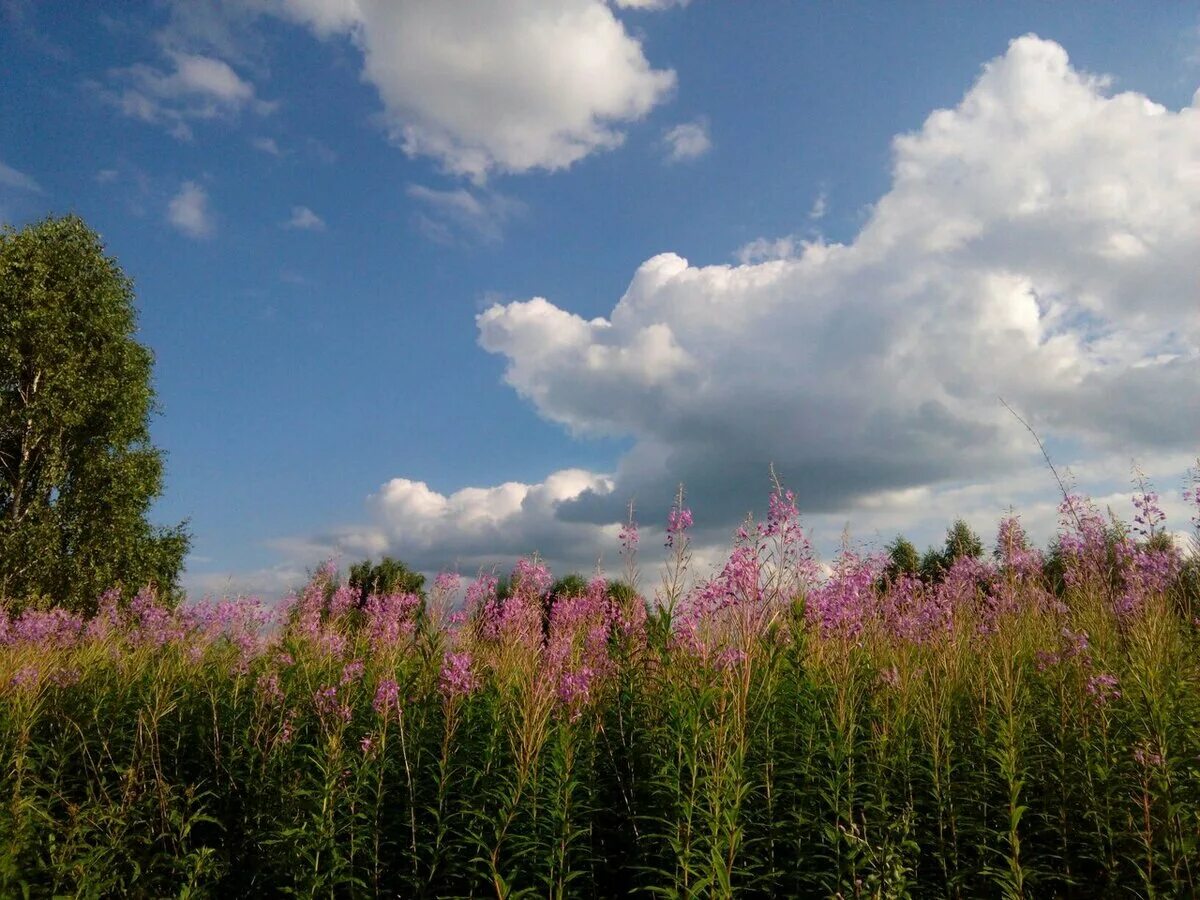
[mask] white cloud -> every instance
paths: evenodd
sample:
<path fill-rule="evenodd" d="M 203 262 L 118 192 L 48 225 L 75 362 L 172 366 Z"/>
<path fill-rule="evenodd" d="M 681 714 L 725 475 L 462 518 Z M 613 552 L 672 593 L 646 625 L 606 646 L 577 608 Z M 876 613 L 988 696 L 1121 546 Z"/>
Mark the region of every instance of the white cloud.
<path fill-rule="evenodd" d="M 828 210 L 828 196 L 826 191 L 822 190 L 814 200 L 813 204 L 809 211 L 808 218 L 813 221 L 818 221 L 824 217 Z"/>
<path fill-rule="evenodd" d="M 431 3 L 420 0 L 344 0 L 335 4 L 308 0 L 281 0 L 276 10 L 310 26 L 320 36 L 349 32 L 364 55 L 363 77 L 377 88 L 384 105 L 386 124 L 392 137 L 410 154 L 435 157 L 450 172 L 482 181 L 489 173 L 563 169 L 591 153 L 618 146 L 624 138 L 621 125 L 641 119 L 670 93 L 676 80 L 673 71 L 652 69 L 638 40 L 631 36 L 603 0 L 463 0 L 453 3 Z"/>
<path fill-rule="evenodd" d="M 678 162 L 696 159 L 708 152 L 712 147 L 707 120 L 701 118 L 691 122 L 678 124 L 664 131 L 663 140 L 667 154 L 666 158 L 670 162 Z"/>
<path fill-rule="evenodd" d="M 176 195 L 169 201 L 167 209 L 167 219 L 169 223 L 186 235 L 193 238 L 208 238 L 214 233 L 214 223 L 209 209 L 207 192 L 194 181 L 185 181 Z"/>
<path fill-rule="evenodd" d="M 810 228 L 807 237 L 796 234 L 791 234 L 776 238 L 759 237 L 739 248 L 733 255 L 742 265 L 746 265 L 777 260 L 790 259 L 802 254 L 809 245 L 819 246 L 824 243 L 821 233 L 815 226 Z M 808 219 L 812 222 L 817 222 L 825 216 L 828 208 L 828 196 L 823 188 L 815 199 L 808 213 Z"/>
<path fill-rule="evenodd" d="M 669 252 L 644 262 L 610 316 L 586 322 L 540 298 L 491 308 L 478 319 L 482 347 L 507 358 L 506 380 L 545 417 L 577 433 L 631 436 L 636 446 L 619 464 L 612 495 L 582 499 L 563 515 L 606 521 L 631 493 L 665 507 L 671 484 L 681 478 L 723 518 L 758 494 L 768 462 L 775 461 L 811 509 L 847 509 L 857 497 L 965 479 L 985 482 L 1026 464 L 1027 437 L 994 398 L 1000 393 L 1034 415 L 1041 428 L 1086 447 L 1138 452 L 1178 449 L 1194 441 L 1200 401 L 1194 389 L 1200 343 L 1194 234 L 1200 233 L 1200 109 L 1169 111 L 1134 93 L 1108 96 L 1103 81 L 1076 73 L 1057 44 L 1026 36 L 991 63 L 956 109 L 934 111 L 919 131 L 896 138 L 893 184 L 852 244 L 756 242 L 743 249 L 744 265 L 697 267 Z M 637 353 L 652 332 L 658 353 Z M 631 366 L 634 354 L 662 365 Z"/>
<path fill-rule="evenodd" d="M 676 6 L 681 7 L 687 6 L 691 0 L 616 0 L 616 6 L 625 9 L 648 10 L 661 10 Z"/>
<path fill-rule="evenodd" d="M 42 188 L 32 177 L 13 168 L 0 161 L 0 185 L 20 190 L 36 193 L 42 193 Z"/>
<path fill-rule="evenodd" d="M 342 33 L 352 31 L 362 23 L 363 15 L 359 0 L 278 0 L 276 6 L 278 11 L 309 26 L 319 37 L 326 38 Z"/>
<path fill-rule="evenodd" d="M 743 264 L 696 266 L 674 253 L 659 254 L 641 265 L 608 316 L 587 320 L 542 298 L 493 305 L 477 317 L 480 345 L 506 359 L 505 380 L 543 416 L 579 435 L 623 435 L 633 442 L 611 475 L 573 472 L 569 490 L 546 491 L 535 505 L 528 485 L 465 489 L 445 497 L 412 480 L 396 479 L 372 503 L 374 525 L 346 533 L 439 566 L 438 545 L 466 560 L 536 548 L 575 567 L 614 545 L 613 526 L 632 496 L 648 521 L 661 517 L 679 480 L 687 483 L 703 545 L 720 545 L 747 509 L 762 509 L 770 463 L 797 492 L 810 521 L 833 535 L 849 520 L 858 534 L 887 536 L 917 522 L 916 539 L 934 543 L 950 518 L 961 513 L 986 534 L 1010 502 L 1045 536 L 1054 520 L 1055 488 L 1027 434 L 996 399 L 1000 394 L 1026 415 L 1101 502 L 1126 502 L 1125 462 L 1136 455 L 1169 497 L 1173 478 L 1193 456 L 1200 411 L 1200 316 L 1195 235 L 1200 234 L 1200 103 L 1172 112 L 1136 93 L 1109 94 L 1105 81 L 1076 72 L 1059 45 L 1029 35 L 988 64 L 957 107 L 933 112 L 919 129 L 894 140 L 892 184 L 851 243 L 757 241 L 743 250 Z"/>
<path fill-rule="evenodd" d="M 804 246 L 804 241 L 793 235 L 788 235 L 774 239 L 761 237 L 749 242 L 738 249 L 734 255 L 743 266 L 763 262 L 777 260 L 792 259 L 799 253 L 803 252 Z"/>
<path fill-rule="evenodd" d="M 100 96 L 130 118 L 165 126 L 177 139 L 190 140 L 193 134 L 190 122 L 233 116 L 248 108 L 262 114 L 272 112 L 276 104 L 258 99 L 253 85 L 242 78 L 224 61 L 213 57 L 170 50 L 166 52 L 173 66 L 170 72 L 143 63 L 109 72 L 112 89 L 101 89 Z"/>
<path fill-rule="evenodd" d="M 450 190 L 438 190 L 415 184 L 408 186 L 406 193 L 423 206 L 415 217 L 416 224 L 427 237 L 439 243 L 452 244 L 464 237 L 492 244 L 502 238 L 504 224 L 525 210 L 519 200 L 485 189 L 472 191 L 465 188 Z"/>
<path fill-rule="evenodd" d="M 447 495 L 433 490 L 424 482 L 395 477 L 367 500 L 370 522 L 334 529 L 325 535 L 277 540 L 273 547 L 292 562 L 282 567 L 290 571 L 299 565 L 339 556 L 350 559 L 392 553 L 424 572 L 450 568 L 469 574 L 496 564 L 511 564 L 518 556 L 538 552 L 558 569 L 594 562 L 597 554 L 611 549 L 610 564 L 615 558 L 617 527 L 584 523 L 564 524 L 555 517 L 557 506 L 587 490 L 603 492 L 612 487 L 609 477 L 577 469 L 566 469 L 552 473 L 541 483 L 510 482 L 486 488 L 466 487 Z"/>
<path fill-rule="evenodd" d="M 290 592 L 300 589 L 308 579 L 314 564 L 287 562 L 276 566 L 242 572 L 196 571 L 197 567 L 210 568 L 199 560 L 190 558 L 186 561 L 188 567 L 181 579 L 182 586 L 190 600 L 240 596 L 258 597 L 268 602 L 281 599 Z"/>
<path fill-rule="evenodd" d="M 274 138 L 267 137 L 255 137 L 250 142 L 253 148 L 269 155 L 278 157 L 282 155 L 282 152 Z"/>
<path fill-rule="evenodd" d="M 327 228 L 323 219 L 307 207 L 298 205 L 292 207 L 290 218 L 281 225 L 286 229 L 316 231 L 323 231 Z"/>

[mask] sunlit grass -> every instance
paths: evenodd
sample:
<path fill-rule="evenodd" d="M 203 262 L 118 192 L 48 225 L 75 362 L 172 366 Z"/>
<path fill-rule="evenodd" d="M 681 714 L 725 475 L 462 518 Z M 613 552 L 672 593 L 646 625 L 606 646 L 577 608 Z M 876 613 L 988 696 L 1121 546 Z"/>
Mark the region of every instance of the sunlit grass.
<path fill-rule="evenodd" d="M 1195 565 L 1156 536 L 1157 519 L 1142 506 L 1133 531 L 1120 532 L 1077 498 L 1064 505 L 1064 525 L 1052 560 L 1028 548 L 1015 520 L 1002 525 L 995 559 L 958 558 L 936 580 L 887 570 L 886 561 L 848 548 L 821 575 L 788 492 L 775 492 L 767 521 L 743 529 L 724 569 L 711 580 L 689 585 L 688 514 L 681 496 L 669 519 L 670 558 L 661 587 L 648 601 L 636 593 L 636 525 L 622 531 L 626 576 L 616 584 L 597 578 L 575 596 L 550 596 L 551 575 L 535 559 L 520 562 L 503 597 L 490 576 L 473 580 L 460 607 L 456 577 L 440 576 L 428 596 L 373 597 L 365 604 L 327 568 L 272 616 L 250 600 L 164 609 L 149 595 L 104 598 L 95 618 L 27 609 L 0 624 L 0 882 L 4 896 L 230 896 L 293 893 L 309 896 L 607 896 L 649 891 L 672 896 L 1182 896 L 1195 894 L 1200 866 L 1200 670 Z"/>

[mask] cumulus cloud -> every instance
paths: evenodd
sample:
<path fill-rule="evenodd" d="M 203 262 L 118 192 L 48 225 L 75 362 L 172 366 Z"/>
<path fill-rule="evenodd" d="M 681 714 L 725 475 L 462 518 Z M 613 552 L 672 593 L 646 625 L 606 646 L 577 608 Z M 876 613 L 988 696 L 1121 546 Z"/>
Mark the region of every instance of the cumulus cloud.
<path fill-rule="evenodd" d="M 327 228 L 324 220 L 309 208 L 305 206 L 300 205 L 292 207 L 290 218 L 282 224 L 282 228 L 294 230 L 323 231 Z"/>
<path fill-rule="evenodd" d="M 450 190 L 439 190 L 416 184 L 407 187 L 407 195 L 421 205 L 414 217 L 417 227 L 428 237 L 438 243 L 453 244 L 464 238 L 494 244 L 502 238 L 504 225 L 526 208 L 520 201 L 497 192 L 484 189 L 472 190 L 461 188 Z"/>
<path fill-rule="evenodd" d="M 797 234 L 791 234 L 775 238 L 759 237 L 739 248 L 733 255 L 743 266 L 768 261 L 793 258 L 804 252 L 808 244 L 819 245 L 822 241 L 821 233 L 814 224 L 809 230 L 807 237 Z M 819 222 L 826 215 L 828 208 L 828 194 L 823 188 L 815 198 L 808 214 L 808 219 L 814 223 Z"/>
<path fill-rule="evenodd" d="M 558 505 L 587 491 L 602 492 L 611 489 L 610 477 L 578 469 L 563 469 L 534 484 L 511 482 L 484 488 L 466 487 L 446 495 L 432 489 L 424 482 L 395 477 L 366 500 L 371 519 L 366 523 L 338 528 L 325 534 L 274 541 L 274 548 L 291 561 L 308 561 L 337 557 L 352 559 L 391 553 L 422 571 L 453 569 L 468 574 L 497 565 L 511 564 L 518 556 L 537 552 L 559 571 L 596 562 L 597 555 L 609 551 L 610 565 L 615 558 L 617 526 L 587 523 L 563 523 L 555 517 Z M 297 562 L 282 564 L 282 570 L 294 571 Z"/>
<path fill-rule="evenodd" d="M 254 86 L 238 75 L 228 63 L 215 57 L 167 50 L 172 69 L 167 71 L 144 63 L 111 70 L 109 74 L 110 88 L 100 88 L 100 96 L 126 116 L 146 122 L 165 126 L 173 136 L 181 140 L 190 140 L 193 135 L 191 121 L 234 116 L 246 108 L 261 113 L 270 113 L 276 104 L 257 98 Z"/>
<path fill-rule="evenodd" d="M 616 0 L 617 7 L 625 9 L 648 10 L 662 10 L 677 6 L 682 7 L 687 6 L 691 0 Z"/>
<path fill-rule="evenodd" d="M 636 446 L 619 462 L 613 491 L 564 504 L 564 517 L 612 522 L 624 498 L 635 494 L 665 508 L 672 485 L 681 478 L 724 519 L 761 491 L 762 473 L 773 460 L 813 510 L 844 509 L 870 494 L 962 480 L 988 481 L 1026 462 L 1027 436 L 995 400 L 999 393 L 1034 414 L 1041 427 L 1091 447 L 1132 451 L 1179 449 L 1194 441 L 1200 401 L 1193 387 L 1200 346 L 1195 236 L 1200 230 L 1200 113 L 1195 105 L 1173 113 L 1133 92 L 1109 96 L 1105 81 L 1075 71 L 1061 46 L 1029 36 L 990 63 L 957 107 L 932 113 L 920 129 L 894 140 L 893 184 L 852 244 L 750 245 L 740 266 L 695 266 L 669 252 L 644 262 L 608 317 L 585 321 L 541 298 L 491 307 L 478 320 L 481 346 L 507 358 L 506 380 L 545 417 L 577 433 L 632 436 Z"/>
<path fill-rule="evenodd" d="M 208 196 L 203 187 L 192 181 L 185 181 L 181 186 L 179 192 L 169 201 L 166 216 L 169 223 L 182 233 L 190 237 L 200 239 L 210 237 L 214 232 L 215 228 L 208 203 Z"/>
<path fill-rule="evenodd" d="M 275 10 L 293 19 L 305 23 L 321 38 L 328 38 L 335 35 L 352 31 L 362 23 L 363 17 L 360 0 L 278 0 Z"/>
<path fill-rule="evenodd" d="M 633 38 L 603 0 L 466 0 L 454 3 L 431 3 L 420 0 L 279 0 L 277 11 L 309 26 L 319 37 L 348 32 L 363 53 L 363 77 L 378 89 L 389 133 L 408 153 L 438 158 L 447 171 L 482 181 L 489 173 L 563 169 L 594 152 L 619 146 L 624 137 L 622 125 L 642 118 L 674 89 L 675 73 L 652 68 L 638 39 Z"/>
<path fill-rule="evenodd" d="M 769 238 L 761 237 L 749 242 L 738 249 L 733 256 L 743 265 L 750 265 L 766 261 L 788 259 L 792 258 L 804 250 L 804 242 L 793 234 L 777 238 Z"/>
<path fill-rule="evenodd" d="M 663 136 L 663 143 L 666 150 L 666 157 L 669 162 L 678 162 L 692 160 L 704 155 L 712 148 L 707 119 L 698 119 L 691 122 L 678 124 L 666 130 Z"/>
<path fill-rule="evenodd" d="M 741 264 L 697 266 L 670 252 L 644 261 L 608 315 L 588 320 L 541 297 L 493 305 L 477 317 L 480 346 L 506 359 L 505 380 L 545 418 L 579 435 L 623 435 L 633 443 L 611 474 L 571 472 L 568 490 L 524 485 L 465 489 L 446 497 L 406 478 L 390 482 L 371 503 L 375 524 L 359 534 L 430 564 L 536 549 L 577 566 L 614 541 L 610 533 L 631 497 L 652 519 L 668 508 L 676 483 L 686 482 L 705 546 L 717 546 L 748 510 L 761 507 L 770 463 L 796 491 L 812 522 L 835 532 L 844 521 L 869 534 L 964 514 L 983 531 L 1013 502 L 1045 536 L 1054 521 L 1054 487 L 1024 429 L 996 400 L 1001 395 L 1027 416 L 1104 503 L 1128 496 L 1120 477 L 1134 455 L 1163 483 L 1193 459 L 1199 410 L 1200 318 L 1196 235 L 1200 233 L 1200 102 L 1173 112 L 1134 92 L 1112 94 L 1105 80 L 1077 71 L 1054 42 L 1026 35 L 989 63 L 956 107 L 932 112 L 920 128 L 893 141 L 892 183 L 855 239 L 845 244 L 816 240 L 744 247 Z"/>

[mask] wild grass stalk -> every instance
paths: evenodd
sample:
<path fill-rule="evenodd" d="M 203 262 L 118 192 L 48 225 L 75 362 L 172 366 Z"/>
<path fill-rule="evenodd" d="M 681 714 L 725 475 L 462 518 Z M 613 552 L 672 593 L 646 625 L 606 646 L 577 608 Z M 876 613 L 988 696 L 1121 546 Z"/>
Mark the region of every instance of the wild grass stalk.
<path fill-rule="evenodd" d="M 103 598 L 87 620 L 53 609 L 6 609 L 0 620 L 0 894 L 7 896 L 611 896 L 648 892 L 664 896 L 1190 896 L 1200 877 L 1200 624 L 1194 620 L 1196 565 L 1163 541 L 1153 497 L 1143 486 L 1134 528 L 1119 527 L 1078 498 L 1065 497 L 1061 532 L 1050 555 L 1031 550 L 1014 518 L 1002 522 L 994 560 L 964 554 L 925 574 L 891 570 L 887 560 L 847 544 L 825 573 L 817 566 L 791 495 L 777 484 L 763 522 L 746 522 L 725 564 L 706 578 L 691 571 L 690 514 L 680 494 L 670 516 L 667 573 L 655 602 L 637 596 L 637 527 L 631 516 L 623 530 L 624 581 L 591 580 L 559 595 L 540 560 L 522 560 L 503 591 L 488 574 L 473 580 L 459 605 L 454 578 L 441 578 L 430 595 L 360 596 L 326 568 L 277 611 L 240 600 L 168 608 L 148 593 Z"/>

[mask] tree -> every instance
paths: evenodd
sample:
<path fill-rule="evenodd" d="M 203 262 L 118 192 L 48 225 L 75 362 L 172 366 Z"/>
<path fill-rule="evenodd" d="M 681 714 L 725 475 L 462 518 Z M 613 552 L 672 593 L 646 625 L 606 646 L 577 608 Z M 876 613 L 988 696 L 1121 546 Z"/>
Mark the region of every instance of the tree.
<path fill-rule="evenodd" d="M 979 559 L 984 553 L 982 541 L 963 519 L 957 519 L 947 532 L 943 553 L 947 568 L 957 560 L 965 557 Z"/>
<path fill-rule="evenodd" d="M 963 519 L 957 519 L 947 531 L 943 549 L 940 551 L 931 547 L 922 555 L 919 565 L 920 576 L 927 582 L 938 582 L 957 560 L 964 557 L 978 559 L 983 555 L 984 549 L 980 538 Z"/>
<path fill-rule="evenodd" d="M 106 256 L 99 236 L 74 216 L 47 219 L 20 230 L 0 228 L 0 600 L 23 601 L 39 598 L 85 611 L 91 608 L 101 592 L 117 586 L 129 592 L 150 585 L 173 597 L 189 540 L 184 523 L 169 529 L 155 527 L 146 519 L 151 503 L 162 491 L 163 453 L 150 444 L 149 419 L 155 410 L 151 351 L 137 342 L 133 285 L 112 257 Z"/>
<path fill-rule="evenodd" d="M 579 573 L 570 573 L 560 578 L 553 583 L 550 589 L 550 596 L 554 598 L 563 597 L 574 597 L 581 596 L 588 591 L 588 581 Z"/>
<path fill-rule="evenodd" d="M 918 570 L 923 581 L 927 583 L 939 582 L 944 572 L 945 565 L 942 553 L 933 547 L 929 547 L 921 557 Z"/>
<path fill-rule="evenodd" d="M 920 568 L 921 563 L 917 548 L 904 535 L 898 535 L 886 548 L 889 560 L 886 570 L 886 575 L 888 579 L 893 581 L 902 575 L 915 575 Z"/>
<path fill-rule="evenodd" d="M 359 593 L 359 606 L 363 605 L 371 594 L 388 595 L 402 593 L 415 594 L 425 601 L 424 587 L 425 579 L 424 575 L 409 569 L 405 563 L 385 555 L 378 564 L 373 564 L 370 558 L 350 566 L 348 584 Z"/>

